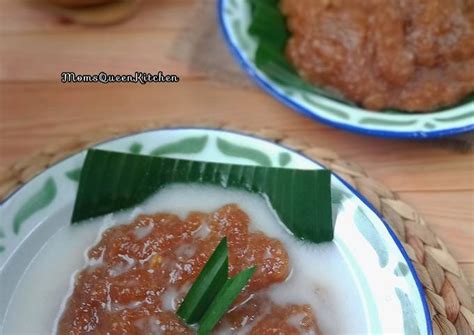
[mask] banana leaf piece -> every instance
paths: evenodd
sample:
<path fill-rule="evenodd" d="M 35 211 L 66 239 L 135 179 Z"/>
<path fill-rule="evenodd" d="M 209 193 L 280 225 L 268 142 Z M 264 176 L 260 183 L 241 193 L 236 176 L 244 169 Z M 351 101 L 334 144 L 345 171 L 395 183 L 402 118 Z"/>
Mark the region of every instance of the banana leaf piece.
<path fill-rule="evenodd" d="M 130 208 L 139 204 L 163 187 L 172 183 L 199 183 L 246 190 L 266 196 L 280 219 L 296 237 L 316 243 L 332 241 L 334 232 L 331 205 L 330 174 L 329 170 L 301 170 L 203 162 L 115 152 L 92 149 L 88 151 L 81 173 L 71 222 L 75 223 L 109 213 Z"/>

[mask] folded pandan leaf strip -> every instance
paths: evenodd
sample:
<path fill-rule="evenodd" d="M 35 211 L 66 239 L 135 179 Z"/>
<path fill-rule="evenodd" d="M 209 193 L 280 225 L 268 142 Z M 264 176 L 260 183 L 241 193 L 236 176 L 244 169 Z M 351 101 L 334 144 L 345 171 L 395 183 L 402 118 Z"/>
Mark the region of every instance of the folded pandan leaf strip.
<path fill-rule="evenodd" d="M 248 283 L 255 272 L 257 268 L 253 267 L 242 271 L 235 276 L 228 279 L 208 308 L 199 323 L 198 335 L 208 335 L 228 310 L 239 294 Z"/>
<path fill-rule="evenodd" d="M 216 248 L 214 252 L 206 263 L 196 280 L 191 287 L 176 313 L 184 322 L 190 325 L 198 323 L 216 296 L 221 290 L 228 279 L 228 250 L 226 238 L 224 238 Z"/>
<path fill-rule="evenodd" d="M 208 335 L 228 310 L 239 294 L 247 284 L 255 271 L 255 267 L 244 270 L 232 278 L 228 278 L 228 250 L 226 238 L 223 238 L 205 265 L 183 300 L 176 313 L 188 326 L 198 329 L 198 335 Z"/>

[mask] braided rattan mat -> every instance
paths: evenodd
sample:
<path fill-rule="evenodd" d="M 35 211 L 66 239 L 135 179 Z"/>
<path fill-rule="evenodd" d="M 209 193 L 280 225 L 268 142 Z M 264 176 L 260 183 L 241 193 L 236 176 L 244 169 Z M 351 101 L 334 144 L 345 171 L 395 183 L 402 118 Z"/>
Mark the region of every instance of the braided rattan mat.
<path fill-rule="evenodd" d="M 425 290 L 433 323 L 434 334 L 473 334 L 474 324 L 473 303 L 468 284 L 457 262 L 451 255 L 442 242 L 431 230 L 415 210 L 398 198 L 397 194 L 370 177 L 361 167 L 343 160 L 334 152 L 297 141 L 282 134 L 270 130 L 246 131 L 281 143 L 307 155 L 324 164 L 360 191 L 378 210 L 393 229 L 403 244 L 412 261 Z M 10 168 L 0 171 L 0 200 L 25 183 L 33 176 L 45 169 L 52 164 L 72 154 L 99 142 L 120 135 L 169 126 L 162 124 L 150 124 L 146 126 L 130 126 L 126 128 L 102 129 L 67 142 L 53 145 L 12 165 Z M 219 126 L 212 123 L 212 127 Z M 202 126 L 211 126 L 207 124 Z"/>

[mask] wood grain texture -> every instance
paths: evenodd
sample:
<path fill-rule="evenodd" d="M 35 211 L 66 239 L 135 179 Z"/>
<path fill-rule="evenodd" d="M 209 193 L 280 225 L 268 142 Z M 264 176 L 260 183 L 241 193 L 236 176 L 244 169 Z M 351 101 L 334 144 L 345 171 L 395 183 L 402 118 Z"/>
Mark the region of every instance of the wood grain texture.
<path fill-rule="evenodd" d="M 474 255 L 472 251 L 474 235 L 474 158 L 472 152 L 462 153 L 435 141 L 425 142 L 391 140 L 361 136 L 333 129 L 310 120 L 281 105 L 258 89 L 245 89 L 214 82 L 201 73 L 192 72 L 188 66 L 170 57 L 170 51 L 186 24 L 196 0 L 175 0 L 145 1 L 137 16 L 120 25 L 101 28 L 67 25 L 29 0 L 0 0 L 0 168 L 5 166 L 40 149 L 49 144 L 76 136 L 102 125 L 119 125 L 134 122 L 186 120 L 190 125 L 204 119 L 235 126 L 269 127 L 280 130 L 297 139 L 334 150 L 347 160 L 360 164 L 374 177 L 381 181 L 418 209 L 433 229 L 444 241 L 461 264 L 472 286 L 474 282 Z M 161 84 L 134 85 L 128 84 L 103 85 L 97 84 L 61 84 L 59 80 L 61 71 L 127 73 L 138 70 L 174 72 L 182 78 L 181 82 L 173 85 Z"/>
<path fill-rule="evenodd" d="M 43 0 L 0 0 L 0 33 L 52 32 L 53 33 L 70 32 L 97 31 L 97 27 L 85 27 L 78 25 L 68 24 L 56 16 L 47 11 L 41 3 Z M 142 30 L 156 30 L 160 29 L 173 30 L 183 30 L 183 24 L 192 13 L 193 9 L 192 4 L 196 1 L 184 0 L 142 0 L 140 14 L 120 24 L 102 27 L 98 28 L 102 32 L 122 32 Z"/>

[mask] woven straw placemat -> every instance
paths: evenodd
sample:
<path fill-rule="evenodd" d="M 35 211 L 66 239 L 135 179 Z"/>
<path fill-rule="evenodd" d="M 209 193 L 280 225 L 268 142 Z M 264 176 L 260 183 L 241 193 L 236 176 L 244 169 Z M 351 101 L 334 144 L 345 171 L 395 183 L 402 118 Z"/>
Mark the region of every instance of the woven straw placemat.
<path fill-rule="evenodd" d="M 241 129 L 236 130 L 264 137 L 292 148 L 324 164 L 362 193 L 384 217 L 402 242 L 413 264 L 424 287 L 433 323 L 434 334 L 473 334 L 474 326 L 473 301 L 467 281 L 458 264 L 441 241 L 433 232 L 418 213 L 389 189 L 373 179 L 358 165 L 345 161 L 332 151 L 302 142 L 271 130 L 246 131 Z M 34 176 L 56 162 L 70 155 L 107 139 L 147 130 L 179 125 L 160 124 L 154 124 L 130 126 L 123 128 L 100 129 L 69 141 L 52 145 L 37 153 L 17 162 L 7 169 L 0 171 L 0 200 L 4 199 L 10 192 L 24 184 Z M 220 128 L 224 126 L 204 122 L 201 126 Z"/>

